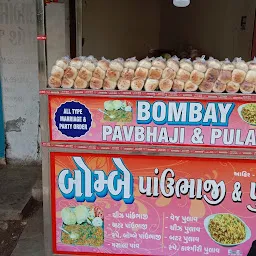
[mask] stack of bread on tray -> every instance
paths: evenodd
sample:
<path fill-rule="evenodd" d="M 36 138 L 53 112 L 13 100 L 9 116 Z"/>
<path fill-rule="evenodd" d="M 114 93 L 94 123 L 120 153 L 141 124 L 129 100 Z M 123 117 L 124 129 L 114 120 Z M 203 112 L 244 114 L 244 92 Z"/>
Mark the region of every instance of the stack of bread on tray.
<path fill-rule="evenodd" d="M 215 93 L 240 93 L 250 94 L 256 91 L 256 58 L 250 62 L 246 62 L 240 58 L 236 58 L 231 62 L 230 60 L 220 61 L 211 57 L 206 61 L 204 55 L 192 62 L 189 58 L 180 60 L 175 56 L 167 60 L 161 57 L 155 58 L 146 58 L 140 61 L 135 58 L 130 58 L 126 60 L 119 58 L 111 61 L 103 58 L 99 61 L 92 56 L 88 57 L 78 57 L 71 60 L 67 57 L 57 60 L 53 67 L 49 78 L 48 83 L 51 88 L 78 89 L 109 90 L 113 90 L 154 91 L 159 90 L 163 92 L 180 92 L 184 91 L 189 92 L 195 92 L 200 91 L 206 93 L 214 92 Z"/>

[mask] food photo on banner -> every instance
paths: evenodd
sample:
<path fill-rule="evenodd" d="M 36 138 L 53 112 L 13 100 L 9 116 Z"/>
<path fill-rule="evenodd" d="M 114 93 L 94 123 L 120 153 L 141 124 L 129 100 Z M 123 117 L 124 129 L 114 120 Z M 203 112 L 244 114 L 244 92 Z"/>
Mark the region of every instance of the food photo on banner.
<path fill-rule="evenodd" d="M 86 96 L 82 97 L 60 96 L 49 96 L 50 108 L 51 140 L 54 141 L 122 143 L 133 143 L 145 145 L 164 145 L 205 146 L 236 147 L 256 147 L 256 103 L 250 102 L 210 101 L 205 100 L 195 101 L 151 99 L 146 99 L 120 98 L 115 100 L 103 97 L 98 98 Z"/>
<path fill-rule="evenodd" d="M 209 166 L 209 159 L 173 157 L 144 157 L 128 155 L 117 155 L 66 153 L 51 153 L 52 195 L 53 235 L 54 253 L 72 253 L 72 255 L 85 255 L 82 253 L 99 253 L 141 255 L 235 255 L 246 256 L 256 236 L 254 227 L 256 219 L 256 204 L 255 160 L 236 160 L 212 159 Z"/>

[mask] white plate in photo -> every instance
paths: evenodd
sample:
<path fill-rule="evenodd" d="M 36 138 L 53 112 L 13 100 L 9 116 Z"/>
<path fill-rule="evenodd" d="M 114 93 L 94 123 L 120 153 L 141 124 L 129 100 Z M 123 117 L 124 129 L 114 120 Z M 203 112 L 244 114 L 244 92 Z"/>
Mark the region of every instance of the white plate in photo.
<path fill-rule="evenodd" d="M 216 243 L 224 247 L 234 247 L 242 244 L 249 240 L 251 237 L 251 231 L 249 227 L 248 227 L 244 221 L 235 215 L 227 213 L 220 213 L 218 214 L 214 214 L 205 218 L 204 222 L 204 226 L 206 231 L 211 239 Z M 210 220 L 214 219 L 217 215 L 230 215 L 238 219 L 238 220 L 244 224 L 245 228 L 245 232 L 246 236 L 244 240 L 239 243 L 235 244 L 223 244 L 216 241 L 211 235 L 209 231 L 209 228 Z"/>
<path fill-rule="evenodd" d="M 243 108 L 250 104 L 255 104 L 256 106 L 256 103 L 247 103 L 249 104 L 244 104 L 238 107 L 238 112 L 241 119 L 248 124 L 252 126 L 256 126 L 256 124 L 252 124 L 247 121 L 243 118 L 242 113 Z"/>

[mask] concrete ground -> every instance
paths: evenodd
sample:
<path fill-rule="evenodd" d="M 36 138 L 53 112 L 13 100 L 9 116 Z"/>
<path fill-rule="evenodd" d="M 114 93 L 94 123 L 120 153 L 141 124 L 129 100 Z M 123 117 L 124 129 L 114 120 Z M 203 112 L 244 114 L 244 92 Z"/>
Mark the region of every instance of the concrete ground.
<path fill-rule="evenodd" d="M 25 256 L 29 255 L 38 256 L 44 256 L 43 231 L 43 210 L 41 206 L 34 214 L 31 218 L 27 220 L 27 224 L 23 232 L 20 237 L 16 247 L 11 255 L 12 256 L 19 256 L 23 255 Z"/>
<path fill-rule="evenodd" d="M 32 196 L 32 189 L 37 180 L 40 180 L 41 174 L 41 166 L 14 166 L 16 167 L 8 166 L 0 166 L 0 173 L 1 177 L 0 182 L 0 220 L 21 220 L 26 213 L 26 209 L 29 208 L 29 203 Z"/>
<path fill-rule="evenodd" d="M 7 166 L 0 166 L 0 176 L 1 174 L 0 184 L 0 256 L 19 256 L 23 255 L 44 256 L 43 239 L 43 221 L 42 198 L 41 166 L 17 166 L 13 167 Z"/>

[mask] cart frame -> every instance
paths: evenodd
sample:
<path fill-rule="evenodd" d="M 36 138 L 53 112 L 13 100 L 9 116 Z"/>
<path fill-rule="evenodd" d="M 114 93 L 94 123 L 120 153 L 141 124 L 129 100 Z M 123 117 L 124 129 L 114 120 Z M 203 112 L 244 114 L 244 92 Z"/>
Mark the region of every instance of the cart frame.
<path fill-rule="evenodd" d="M 49 126 L 49 117 L 48 115 L 49 111 L 48 98 L 49 94 L 45 93 L 40 96 L 40 112 L 41 134 L 41 141 L 43 142 L 42 153 L 42 165 L 43 187 L 44 217 L 44 233 L 45 255 L 50 256 L 57 255 L 53 254 L 52 233 L 53 228 L 52 223 L 51 194 L 51 177 L 50 173 L 51 169 L 50 156 L 50 152 L 71 152 L 70 148 L 53 147 L 55 145 L 50 143 Z M 38 52 L 38 63 L 40 91 L 53 91 L 57 93 L 61 93 L 61 90 L 55 89 L 47 89 L 47 47 L 46 40 L 47 40 L 45 7 L 46 5 L 45 0 L 36 0 L 37 26 Z M 243 149 L 244 153 L 254 151 L 254 155 L 239 155 L 233 154 L 232 156 L 232 150 L 240 151 L 237 149 L 227 149 L 231 154 L 227 155 L 220 153 L 217 148 L 212 148 L 213 153 L 211 156 L 201 153 L 195 153 L 189 154 L 191 156 L 209 158 L 255 159 L 256 153 L 256 149 Z M 83 5 L 82 0 L 75 0 L 76 8 L 76 50 L 77 56 L 82 55 L 82 9 Z M 175 151 L 166 153 L 143 152 L 135 149 L 133 152 L 123 152 L 112 150 L 114 151 L 105 151 L 104 154 L 130 154 L 139 155 L 184 156 L 188 156 L 188 154 L 180 152 L 181 153 L 175 153 Z M 81 153 L 86 153 L 84 152 L 100 154 L 104 151 L 101 150 L 89 149 L 83 149 L 78 147 L 72 150 L 72 152 Z M 85 95 L 86 93 L 79 92 L 75 95 L 80 96 Z M 111 95 L 112 98 L 119 97 L 119 93 L 115 95 Z M 140 98 L 139 94 L 137 95 L 132 95 L 133 98 Z M 78 143 L 64 143 L 69 144 L 79 145 Z M 181 147 L 173 147 L 176 149 L 181 149 Z M 217 94 L 210 94 L 213 96 L 217 96 Z M 200 151 L 201 147 L 196 148 Z"/>

